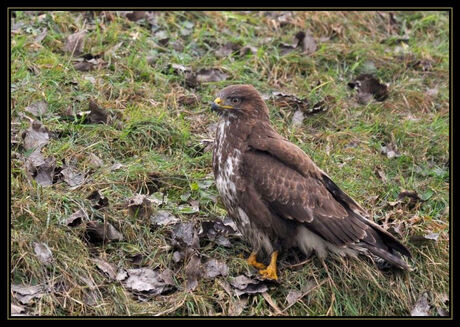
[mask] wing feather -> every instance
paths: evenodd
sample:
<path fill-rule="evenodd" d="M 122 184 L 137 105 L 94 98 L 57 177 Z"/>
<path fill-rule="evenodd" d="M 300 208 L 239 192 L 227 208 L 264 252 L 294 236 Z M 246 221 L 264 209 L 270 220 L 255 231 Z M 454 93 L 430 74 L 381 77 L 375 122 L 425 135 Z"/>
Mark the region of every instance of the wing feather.
<path fill-rule="evenodd" d="M 314 163 L 300 148 L 284 139 L 272 129 L 270 125 L 261 124 L 248 139 L 249 150 L 245 155 L 245 172 L 251 177 L 257 191 L 277 215 L 283 218 L 304 223 L 311 230 L 333 244 L 343 246 L 363 241 L 371 251 L 381 253 L 385 251 L 389 253 L 394 249 L 410 257 L 410 251 L 389 233 L 373 222 L 365 218 L 367 213 L 350 197 L 345 193 L 320 169 Z"/>

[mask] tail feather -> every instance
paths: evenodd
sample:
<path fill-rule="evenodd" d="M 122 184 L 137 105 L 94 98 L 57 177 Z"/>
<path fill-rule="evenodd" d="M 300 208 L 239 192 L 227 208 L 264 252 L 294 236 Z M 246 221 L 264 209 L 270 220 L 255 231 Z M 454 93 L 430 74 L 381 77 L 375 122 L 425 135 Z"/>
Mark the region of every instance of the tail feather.
<path fill-rule="evenodd" d="M 401 257 L 397 252 L 390 253 L 390 252 L 372 245 L 366 244 L 365 243 L 361 245 L 366 248 L 373 254 L 383 259 L 389 263 L 401 269 L 405 270 L 409 270 L 409 266 L 408 265 Z"/>

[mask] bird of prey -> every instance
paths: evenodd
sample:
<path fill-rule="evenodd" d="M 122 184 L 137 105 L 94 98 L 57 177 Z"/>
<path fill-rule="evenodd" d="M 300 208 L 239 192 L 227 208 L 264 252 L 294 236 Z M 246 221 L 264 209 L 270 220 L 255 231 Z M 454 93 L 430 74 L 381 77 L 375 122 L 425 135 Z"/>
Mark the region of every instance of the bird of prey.
<path fill-rule="evenodd" d="M 360 253 L 366 253 L 401 269 L 409 269 L 407 264 L 400 255 L 411 257 L 409 250 L 390 234 L 368 218 L 364 209 L 338 187 L 325 172 L 318 167 L 300 148 L 279 135 L 271 125 L 269 119 L 269 110 L 257 90 L 251 85 L 232 85 L 221 90 L 210 108 L 220 114 L 213 151 L 213 170 L 218 191 L 229 214 L 234 220 L 239 230 L 252 247 L 253 251 L 247 260 L 249 264 L 257 268 L 262 276 L 267 279 L 278 279 L 276 263 L 279 252 L 295 247 L 299 248 L 308 257 L 314 252 L 322 262 L 329 252 L 342 256 L 356 256 Z M 260 257 L 271 258 L 268 266 L 258 261 Z"/>

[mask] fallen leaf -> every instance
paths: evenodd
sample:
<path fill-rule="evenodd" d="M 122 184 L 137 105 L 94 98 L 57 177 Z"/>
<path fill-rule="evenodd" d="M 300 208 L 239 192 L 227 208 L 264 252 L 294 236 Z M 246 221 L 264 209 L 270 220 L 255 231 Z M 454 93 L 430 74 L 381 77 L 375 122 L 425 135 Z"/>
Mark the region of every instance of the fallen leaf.
<path fill-rule="evenodd" d="M 235 295 L 239 297 L 239 296 L 249 294 L 254 294 L 266 292 L 268 288 L 267 284 L 261 280 L 250 278 L 244 275 L 240 275 L 230 280 L 230 283 L 234 290 Z"/>
<path fill-rule="evenodd" d="M 167 195 L 161 192 L 156 192 L 150 195 L 150 199 L 154 205 L 158 206 L 169 203 L 168 202 L 168 198 Z"/>
<path fill-rule="evenodd" d="M 14 316 L 23 316 L 26 311 L 24 307 L 23 306 L 12 303 L 11 304 L 11 315 Z"/>
<path fill-rule="evenodd" d="M 285 43 L 280 43 L 278 46 L 281 56 L 287 55 L 295 50 L 297 46 Z"/>
<path fill-rule="evenodd" d="M 161 31 L 157 31 L 154 35 L 154 37 L 159 44 L 163 46 L 167 46 L 169 42 L 170 38 L 167 32 L 163 30 L 159 30 Z"/>
<path fill-rule="evenodd" d="M 145 195 L 140 194 L 136 194 L 136 195 L 128 200 L 128 209 L 131 216 L 136 217 L 145 218 L 149 218 L 152 213 L 152 203 L 149 198 Z"/>
<path fill-rule="evenodd" d="M 193 291 L 198 285 L 198 280 L 201 278 L 202 274 L 202 269 L 201 258 L 197 255 L 192 255 L 190 259 L 185 268 L 186 282 L 185 290 L 189 291 Z"/>
<path fill-rule="evenodd" d="M 385 183 L 387 183 L 387 178 L 385 173 L 382 169 L 377 167 L 376 169 L 375 167 L 375 172 L 376 176 L 380 179 Z"/>
<path fill-rule="evenodd" d="M 108 199 L 104 196 L 97 190 L 95 190 L 86 198 L 92 202 L 93 202 L 93 208 L 95 209 L 99 209 L 108 206 L 108 202 L 109 203 Z"/>
<path fill-rule="evenodd" d="M 388 98 L 388 88 L 386 84 L 381 84 L 379 80 L 371 74 L 361 74 L 352 81 L 347 84 L 352 89 L 356 89 L 358 92 L 358 102 L 361 104 L 365 104 L 369 103 L 372 97 L 379 101 L 383 101 Z"/>
<path fill-rule="evenodd" d="M 88 219 L 88 214 L 82 209 L 79 210 L 75 212 L 65 220 L 65 224 L 70 227 L 75 227 L 81 224 L 83 221 Z"/>
<path fill-rule="evenodd" d="M 230 55 L 239 51 L 241 47 L 238 43 L 231 42 L 227 42 L 218 49 L 215 53 L 216 56 L 220 58 L 226 57 Z"/>
<path fill-rule="evenodd" d="M 193 31 L 194 23 L 190 21 L 185 21 L 181 23 L 180 34 L 183 36 L 188 36 L 193 33 Z"/>
<path fill-rule="evenodd" d="M 299 300 L 301 299 L 303 293 L 297 290 L 290 290 L 287 296 L 286 295 L 286 299 L 288 306 L 291 306 Z"/>
<path fill-rule="evenodd" d="M 231 301 L 229 305 L 228 314 L 230 316 L 240 316 L 247 304 L 249 300 L 249 298 L 247 297 L 243 297 L 239 298 L 236 298 L 236 300 Z"/>
<path fill-rule="evenodd" d="M 219 276 L 227 276 L 228 274 L 229 269 L 225 262 L 219 261 L 215 259 L 212 259 L 207 261 L 204 265 L 204 276 L 208 278 L 213 278 Z"/>
<path fill-rule="evenodd" d="M 185 255 L 184 251 L 175 251 L 173 254 L 173 260 L 175 263 L 179 263 L 180 262 L 184 259 Z"/>
<path fill-rule="evenodd" d="M 178 223 L 179 219 L 169 212 L 163 210 L 159 210 L 151 216 L 150 220 L 152 224 L 160 226 L 164 226 L 169 224 L 173 224 Z"/>
<path fill-rule="evenodd" d="M 190 106 L 193 105 L 198 105 L 200 102 L 200 97 L 194 94 L 189 94 L 187 95 L 182 95 L 178 97 L 177 102 L 182 105 Z"/>
<path fill-rule="evenodd" d="M 87 61 L 80 61 L 72 63 L 75 70 L 83 72 L 87 72 L 92 70 L 96 67 L 95 66 L 94 64 Z"/>
<path fill-rule="evenodd" d="M 48 108 L 48 103 L 45 101 L 40 101 L 33 103 L 25 108 L 25 112 L 26 111 L 32 114 L 37 117 L 39 117 L 45 114 Z"/>
<path fill-rule="evenodd" d="M 428 293 L 424 292 L 419 298 L 416 302 L 410 313 L 412 317 L 413 316 L 430 316 L 430 310 L 431 306 L 429 303 L 428 297 Z"/>
<path fill-rule="evenodd" d="M 92 260 L 100 270 L 106 274 L 110 279 L 115 280 L 117 276 L 117 272 L 115 266 L 100 258 L 93 258 Z"/>
<path fill-rule="evenodd" d="M 202 222 L 198 236 L 200 238 L 206 237 L 209 240 L 219 245 L 226 247 L 231 247 L 231 244 L 227 237 L 241 237 L 241 234 L 232 227 L 223 223 L 224 222 L 217 220 L 212 221 L 208 221 Z"/>
<path fill-rule="evenodd" d="M 114 164 L 109 167 L 109 168 L 111 171 L 115 171 L 120 169 L 126 166 L 120 163 L 114 163 Z"/>
<path fill-rule="evenodd" d="M 63 169 L 62 169 L 60 173 L 62 176 L 63 181 L 64 181 L 72 188 L 82 185 L 85 179 L 85 178 L 84 174 L 80 173 L 73 167 L 68 166 Z"/>
<path fill-rule="evenodd" d="M 86 35 L 86 30 L 82 30 L 82 31 L 69 35 L 66 40 L 64 48 L 64 51 L 76 56 L 81 54 L 83 50 L 84 43 Z"/>
<path fill-rule="evenodd" d="M 423 201 L 419 196 L 417 192 L 415 191 L 402 190 L 398 195 L 398 200 L 402 200 L 406 198 L 409 198 L 411 202 L 416 202 Z"/>
<path fill-rule="evenodd" d="M 381 146 L 380 152 L 383 154 L 384 154 L 390 159 L 400 157 L 401 155 L 399 152 L 397 147 L 396 144 L 392 143 L 388 143 L 388 144 Z"/>
<path fill-rule="evenodd" d="M 24 149 L 27 151 L 34 149 L 40 149 L 48 143 L 50 138 L 50 134 L 47 128 L 43 126 L 43 125 L 40 121 L 34 120 L 29 128 L 22 134 L 22 138 L 24 143 Z"/>
<path fill-rule="evenodd" d="M 424 60 L 419 60 L 413 61 L 408 64 L 408 66 L 417 70 L 428 71 L 432 70 L 433 65 L 433 61 L 426 59 L 422 59 Z"/>
<path fill-rule="evenodd" d="M 100 303 L 101 299 L 100 300 L 99 292 L 93 289 L 85 289 L 84 291 L 83 289 L 83 294 L 82 301 L 87 305 L 93 307 Z"/>
<path fill-rule="evenodd" d="M 437 242 L 437 241 L 439 237 L 439 233 L 435 233 L 431 232 L 432 233 L 420 234 L 419 234 L 411 236 L 410 241 L 411 243 L 420 245 L 429 243 L 433 242 Z"/>
<path fill-rule="evenodd" d="M 119 269 L 116 276 L 116 280 L 120 281 L 124 281 L 129 276 L 127 271 L 123 268 L 122 268 L 120 269 Z"/>
<path fill-rule="evenodd" d="M 129 290 L 140 296 L 145 296 L 149 297 L 159 295 L 168 292 L 175 286 L 171 284 L 171 280 L 167 276 L 163 275 L 159 272 L 150 268 L 135 268 L 133 269 L 127 269 L 126 271 L 127 277 L 122 280 L 123 285 Z"/>
<path fill-rule="evenodd" d="M 193 214 L 199 212 L 199 202 L 197 201 L 190 201 L 190 204 L 183 204 L 178 206 L 177 209 L 179 213 L 186 214 Z"/>
<path fill-rule="evenodd" d="M 36 256 L 41 263 L 47 265 L 45 264 L 50 264 L 53 260 L 53 255 L 47 244 L 43 243 L 34 242 L 34 251 Z"/>
<path fill-rule="evenodd" d="M 89 123 L 93 124 L 102 123 L 108 123 L 109 115 L 106 109 L 104 109 L 98 106 L 96 102 L 90 99 L 89 104 L 89 109 L 90 113 L 88 117 Z"/>
<path fill-rule="evenodd" d="M 292 122 L 291 123 L 293 127 L 297 127 L 302 126 L 303 122 L 303 121 L 305 118 L 303 112 L 299 110 L 297 110 L 294 114 L 292 118 Z"/>
<path fill-rule="evenodd" d="M 241 56 L 245 56 L 250 54 L 255 55 L 253 54 L 257 54 L 258 49 L 255 46 L 247 45 L 240 49 L 239 54 Z"/>
<path fill-rule="evenodd" d="M 54 157 L 50 156 L 45 159 L 39 150 L 35 150 L 26 160 L 26 170 L 31 177 L 41 186 L 51 186 L 55 182 L 56 168 L 56 162 Z"/>
<path fill-rule="evenodd" d="M 104 243 L 108 241 L 119 241 L 123 240 L 123 235 L 118 231 L 108 222 L 104 223 L 95 221 L 88 221 L 86 228 L 86 235 L 88 242 L 97 244 L 100 243 Z"/>
<path fill-rule="evenodd" d="M 103 163 L 102 159 L 101 159 L 93 153 L 90 153 L 89 156 L 89 165 L 93 168 L 98 168 L 102 166 L 103 166 L 104 163 Z"/>
<path fill-rule="evenodd" d="M 31 286 L 27 285 L 16 285 L 12 284 L 11 288 L 13 295 L 20 303 L 25 305 L 30 304 L 33 299 L 42 297 L 45 293 L 45 287 L 41 285 L 35 285 Z"/>
<path fill-rule="evenodd" d="M 143 258 L 144 258 L 142 254 L 139 253 L 131 256 L 128 256 L 127 258 L 132 264 L 136 266 L 140 266 L 142 264 Z"/>
<path fill-rule="evenodd" d="M 127 19 L 131 21 L 135 21 L 134 22 L 147 17 L 147 12 L 145 11 L 132 11 L 131 13 L 127 13 L 126 16 Z"/>
<path fill-rule="evenodd" d="M 196 74 L 196 79 L 199 83 L 216 82 L 222 81 L 227 79 L 229 75 L 225 73 L 218 69 L 200 69 Z"/>
<path fill-rule="evenodd" d="M 190 222 L 186 223 L 179 223 L 175 225 L 172 231 L 172 238 L 174 245 L 178 245 L 184 247 L 199 248 L 199 241 L 198 234 L 195 228 L 195 224 Z"/>
<path fill-rule="evenodd" d="M 302 49 L 302 53 L 307 55 L 311 54 L 315 52 L 317 48 L 317 45 L 309 30 L 305 31 L 307 32 L 300 31 L 302 32 L 298 32 L 295 36 L 299 43 L 296 45 Z"/>

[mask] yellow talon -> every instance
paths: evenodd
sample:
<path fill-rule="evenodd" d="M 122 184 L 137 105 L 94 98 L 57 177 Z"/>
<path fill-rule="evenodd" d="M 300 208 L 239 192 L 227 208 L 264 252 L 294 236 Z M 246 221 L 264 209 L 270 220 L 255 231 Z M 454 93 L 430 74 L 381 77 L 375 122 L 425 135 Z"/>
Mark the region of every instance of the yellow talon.
<path fill-rule="evenodd" d="M 265 269 L 266 267 L 263 263 L 259 263 L 256 258 L 256 252 L 252 252 L 250 256 L 246 259 L 246 262 L 250 265 L 258 269 Z"/>
<path fill-rule="evenodd" d="M 265 280 L 266 279 L 276 280 L 278 279 L 277 272 L 277 268 L 276 264 L 278 253 L 278 251 L 274 251 L 271 256 L 271 260 L 269 265 L 266 269 L 260 270 L 259 271 L 259 272 Z"/>

